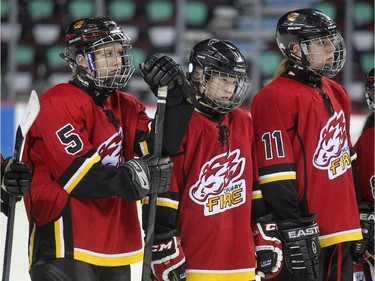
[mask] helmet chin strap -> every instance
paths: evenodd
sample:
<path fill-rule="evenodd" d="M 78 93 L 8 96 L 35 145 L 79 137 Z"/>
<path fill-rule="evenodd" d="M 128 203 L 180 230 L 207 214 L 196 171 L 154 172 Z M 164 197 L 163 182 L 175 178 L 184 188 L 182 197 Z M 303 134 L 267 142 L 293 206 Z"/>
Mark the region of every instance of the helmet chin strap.
<path fill-rule="evenodd" d="M 306 67 L 298 66 L 300 65 L 295 64 L 295 65 L 286 70 L 287 74 L 290 71 L 295 74 L 296 77 L 303 82 L 309 84 L 315 84 L 320 83 L 320 82 L 322 78 L 321 76 L 308 70 Z"/>
<path fill-rule="evenodd" d="M 214 116 L 218 113 L 216 111 L 207 105 L 204 101 L 202 97 L 198 97 L 197 99 L 196 95 L 193 95 L 192 99 L 191 97 L 191 100 L 195 108 L 200 111 L 206 115 L 210 116 Z"/>

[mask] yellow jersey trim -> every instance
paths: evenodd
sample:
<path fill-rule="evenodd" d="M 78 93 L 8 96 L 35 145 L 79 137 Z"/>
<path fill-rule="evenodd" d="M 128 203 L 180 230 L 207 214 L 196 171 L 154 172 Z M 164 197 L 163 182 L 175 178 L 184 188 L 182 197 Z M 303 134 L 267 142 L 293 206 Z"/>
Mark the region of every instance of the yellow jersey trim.
<path fill-rule="evenodd" d="M 344 242 L 354 241 L 363 239 L 361 229 L 353 229 L 355 230 L 345 231 L 328 235 L 321 236 L 319 237 L 321 248 L 327 247 L 336 244 Z"/>
<path fill-rule="evenodd" d="M 187 270 L 186 273 L 187 280 L 192 281 L 233 281 L 233 280 L 240 281 L 244 281 L 255 280 L 255 268 L 247 268 L 249 269 L 237 270 Z"/>
<path fill-rule="evenodd" d="M 65 185 L 64 188 L 68 194 L 70 194 L 76 186 L 82 179 L 93 165 L 101 160 L 101 158 L 98 153 L 95 153 L 91 158 L 87 158 L 83 164 Z"/>
<path fill-rule="evenodd" d="M 134 252 L 123 254 L 112 254 L 114 255 L 107 254 L 103 254 L 97 253 L 82 249 L 76 248 L 74 250 L 74 259 L 82 261 L 91 264 L 101 266 L 120 266 L 132 264 L 139 262 L 143 260 L 143 249 Z"/>
<path fill-rule="evenodd" d="M 286 180 L 295 180 L 296 178 L 296 172 L 292 171 L 294 172 L 283 172 L 270 174 L 263 176 L 262 175 L 259 179 L 259 183 L 260 185 L 272 182 Z"/>

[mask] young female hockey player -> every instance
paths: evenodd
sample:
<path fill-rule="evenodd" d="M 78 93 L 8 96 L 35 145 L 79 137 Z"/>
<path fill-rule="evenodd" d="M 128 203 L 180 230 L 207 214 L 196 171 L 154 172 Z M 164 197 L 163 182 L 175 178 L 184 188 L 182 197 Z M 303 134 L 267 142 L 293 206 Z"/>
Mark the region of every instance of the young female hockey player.
<path fill-rule="evenodd" d="M 268 264 L 258 257 L 258 269 L 267 279 L 278 280 L 316 280 L 345 281 L 353 279 L 352 259 L 350 254 L 351 242 L 362 238 L 352 168 L 352 158 L 355 154 L 350 141 L 350 106 L 348 94 L 341 86 L 329 78 L 334 77 L 343 67 L 346 55 L 344 40 L 337 31 L 335 23 L 322 12 L 312 9 L 302 9 L 288 12 L 279 19 L 277 26 L 276 39 L 280 50 L 285 57 L 276 74 L 275 79 L 256 94 L 251 104 L 251 113 L 254 119 L 255 140 L 259 169 L 259 181 L 264 200 L 268 209 L 273 215 L 278 228 L 277 239 L 281 239 L 283 246 L 283 265 L 279 271 L 271 272 L 272 264 Z"/>
<path fill-rule="evenodd" d="M 143 260 L 142 237 L 137 210 L 136 201 L 151 193 L 167 191 L 170 182 L 172 165 L 168 157 L 145 156 L 138 159 L 133 159 L 135 155 L 141 156 L 147 152 L 150 139 L 148 126 L 151 120 L 145 113 L 145 107 L 130 95 L 118 90 L 126 86 L 134 71 L 133 59 L 130 40 L 120 27 L 110 19 L 105 17 L 98 17 L 78 20 L 71 23 L 66 32 L 66 54 L 62 56 L 70 65 L 74 73 L 71 81 L 57 85 L 46 92 L 40 97 L 41 111 L 29 132 L 23 158 L 31 169 L 32 177 L 30 193 L 24 198 L 30 224 L 30 274 L 32 280 L 107 281 L 130 280 L 130 265 Z M 179 73 L 180 68 L 174 61 L 161 58 L 166 66 L 164 73 L 159 69 L 164 85 L 173 85 L 178 88 L 178 82 L 184 83 Z"/>
<path fill-rule="evenodd" d="M 174 165 L 172 182 L 168 193 L 159 195 L 152 262 L 153 273 L 156 280 L 196 280 L 235 281 L 255 280 L 255 255 L 250 222 L 251 218 L 252 199 L 261 197 L 253 187 L 257 180 L 256 165 L 253 161 L 253 127 L 250 115 L 238 107 L 243 103 L 248 89 L 247 66 L 244 57 L 236 46 L 229 42 L 216 39 L 207 39 L 197 44 L 191 51 L 187 79 L 190 85 L 190 99 L 195 109 L 179 150 L 171 159 Z"/>
<path fill-rule="evenodd" d="M 360 218 L 363 236 L 363 240 L 358 241 L 352 245 L 354 251 L 355 273 L 362 271 L 366 281 L 374 280 L 374 221 L 375 217 L 374 212 L 374 190 L 375 186 L 374 149 L 375 145 L 374 140 L 374 113 L 375 109 L 374 90 L 374 86 L 375 82 L 374 77 L 374 68 L 368 74 L 365 87 L 365 95 L 368 106 L 372 113 L 367 117 L 365 125 L 359 138 L 354 147 L 357 154 L 357 159 L 358 175 L 361 197 L 361 202 L 359 206 Z"/>

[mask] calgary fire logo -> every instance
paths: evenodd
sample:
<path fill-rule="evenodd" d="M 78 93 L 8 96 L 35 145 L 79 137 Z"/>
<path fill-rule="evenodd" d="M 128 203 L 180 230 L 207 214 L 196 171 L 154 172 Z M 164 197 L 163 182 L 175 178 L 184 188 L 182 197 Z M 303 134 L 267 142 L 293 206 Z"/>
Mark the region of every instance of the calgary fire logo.
<path fill-rule="evenodd" d="M 98 154 L 101 156 L 102 160 L 102 164 L 120 167 L 118 166 L 124 162 L 124 160 L 122 156 L 122 148 L 123 132 L 121 127 L 119 131 L 114 134 L 101 144 L 97 150 Z"/>
<path fill-rule="evenodd" d="M 326 125 L 322 129 L 320 133 L 320 138 L 313 159 L 313 165 L 317 168 L 323 170 L 327 170 L 328 172 L 329 179 L 333 179 L 343 174 L 351 166 L 351 162 L 346 127 L 346 122 L 344 114 L 341 110 L 338 114 L 336 112 L 328 121 Z"/>
<path fill-rule="evenodd" d="M 192 200 L 198 204 L 204 206 L 204 215 L 207 216 L 216 214 L 240 206 L 246 202 L 246 185 L 245 181 L 242 177 L 245 166 L 245 158 L 240 156 L 240 152 L 238 149 L 228 153 L 224 153 L 216 156 L 204 164 L 200 172 L 199 179 L 190 189 L 189 194 Z"/>

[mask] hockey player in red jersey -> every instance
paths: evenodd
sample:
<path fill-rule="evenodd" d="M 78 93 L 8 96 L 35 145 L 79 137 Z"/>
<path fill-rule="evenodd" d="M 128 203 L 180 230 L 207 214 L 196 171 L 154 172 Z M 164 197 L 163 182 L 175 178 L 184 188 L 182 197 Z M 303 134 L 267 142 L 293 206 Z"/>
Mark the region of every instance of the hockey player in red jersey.
<path fill-rule="evenodd" d="M 374 90 L 374 86 L 375 82 L 374 77 L 374 67 L 368 74 L 365 87 L 365 94 L 367 103 L 369 108 L 372 112 L 367 118 L 361 134 L 354 147 L 357 154 L 357 161 L 359 185 L 360 186 L 361 202 L 359 205 L 360 219 L 362 228 L 363 238 L 352 245 L 354 253 L 355 270 L 355 275 L 363 273 L 366 281 L 374 280 L 374 222 L 375 218 L 374 211 L 374 197 L 375 179 L 374 156 L 374 149 L 375 145 L 374 140 L 374 113 L 375 109 Z"/>
<path fill-rule="evenodd" d="M 130 39 L 114 21 L 105 17 L 83 19 L 72 22 L 66 30 L 66 53 L 61 55 L 71 66 L 74 74 L 69 82 L 58 84 L 40 96 L 41 110 L 27 137 L 23 159 L 31 167 L 32 178 L 30 193 L 24 198 L 30 224 L 29 254 L 31 279 L 40 281 L 55 280 L 78 281 L 107 281 L 130 280 L 130 265 L 143 260 L 142 237 L 136 201 L 151 193 L 166 192 L 170 182 L 172 165 L 168 157 L 142 156 L 150 152 L 152 136 L 149 132 L 150 119 L 145 112 L 145 107 L 132 96 L 119 90 L 125 87 L 135 70 Z M 180 76 L 179 67 L 173 60 L 165 60 L 165 71 L 160 70 L 160 76 L 164 78 L 163 83 L 174 85 L 168 93 L 176 88 L 178 93 L 184 80 Z M 171 137 L 172 142 L 179 142 Z"/>
<path fill-rule="evenodd" d="M 261 197 L 257 183 L 257 169 L 253 148 L 253 128 L 251 116 L 243 110 L 238 108 L 243 103 L 248 89 L 247 66 L 244 57 L 236 46 L 229 42 L 216 39 L 207 39 L 194 46 L 190 54 L 188 77 L 190 88 L 190 99 L 195 109 L 179 150 L 171 159 L 174 164 L 172 181 L 169 192 L 158 196 L 155 235 L 152 262 L 153 275 L 155 280 L 185 280 L 189 281 L 202 280 L 228 281 L 255 280 L 255 257 L 251 226 L 252 206 L 256 205 Z M 147 203 L 144 207 L 147 213 Z"/>
<path fill-rule="evenodd" d="M 259 169 L 259 181 L 264 200 L 268 209 L 273 215 L 278 228 L 274 238 L 282 240 L 284 263 L 279 272 L 271 272 L 272 260 L 263 260 L 258 257 L 258 269 L 267 279 L 278 280 L 310 280 L 351 281 L 353 277 L 351 250 L 351 242 L 362 238 L 353 177 L 352 160 L 355 156 L 350 137 L 350 104 L 348 95 L 344 88 L 331 79 L 342 69 L 346 56 L 344 40 L 337 31 L 335 23 L 322 12 L 312 9 L 302 9 L 288 12 L 279 19 L 276 32 L 277 45 L 285 58 L 282 62 L 273 80 L 254 96 L 251 106 L 251 113 L 254 119 L 255 140 Z"/>

